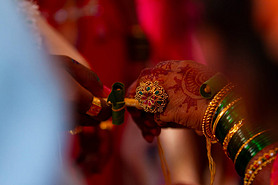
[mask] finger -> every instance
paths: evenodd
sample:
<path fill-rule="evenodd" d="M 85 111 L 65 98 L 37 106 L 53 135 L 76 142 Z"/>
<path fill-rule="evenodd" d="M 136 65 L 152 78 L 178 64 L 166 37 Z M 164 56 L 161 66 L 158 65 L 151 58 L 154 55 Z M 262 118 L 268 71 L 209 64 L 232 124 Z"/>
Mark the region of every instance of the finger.
<path fill-rule="evenodd" d="M 89 91 L 94 95 L 100 97 L 105 97 L 106 95 L 103 91 L 103 85 L 96 73 L 92 71 L 88 68 L 86 67 L 74 60 L 69 57 L 65 56 L 55 56 L 62 64 L 64 66 L 68 73 L 70 73 L 73 78 L 82 86 Z"/>
<path fill-rule="evenodd" d="M 203 132 L 198 130 L 195 130 L 195 131 L 197 135 L 202 136 L 203 134 Z"/>
<path fill-rule="evenodd" d="M 152 143 L 155 137 L 154 135 L 142 133 L 143 134 L 143 138 L 149 143 Z"/>
<path fill-rule="evenodd" d="M 158 126 L 163 127 L 167 127 L 167 122 L 163 122 L 160 118 L 160 114 L 158 112 L 156 115 L 155 113 L 154 120 L 157 124 Z"/>
<path fill-rule="evenodd" d="M 112 116 L 112 112 L 111 105 L 108 105 L 107 102 L 102 99 L 100 99 L 101 103 L 101 110 L 97 116 L 93 118 L 98 120 L 101 121 L 105 121 L 111 117 Z"/>
<path fill-rule="evenodd" d="M 100 124 L 100 121 L 92 118 L 91 116 L 84 114 L 77 113 L 75 119 L 77 120 L 74 122 L 81 126 L 96 126 Z"/>
<path fill-rule="evenodd" d="M 136 81 L 132 83 L 128 89 L 127 94 L 127 98 L 134 98 L 136 93 L 137 81 Z"/>

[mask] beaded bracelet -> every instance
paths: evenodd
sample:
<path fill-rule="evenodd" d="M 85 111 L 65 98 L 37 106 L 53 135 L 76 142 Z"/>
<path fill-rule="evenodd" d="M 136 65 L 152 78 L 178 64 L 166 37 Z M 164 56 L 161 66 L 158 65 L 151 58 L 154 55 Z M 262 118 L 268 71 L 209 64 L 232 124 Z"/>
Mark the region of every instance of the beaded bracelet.
<path fill-rule="evenodd" d="M 268 164 L 272 162 L 275 159 L 278 152 L 278 148 L 277 148 L 269 150 L 267 153 L 265 153 L 251 164 L 247 170 L 246 170 L 244 178 L 244 185 L 251 185 L 259 171 Z"/>
<path fill-rule="evenodd" d="M 205 113 L 203 120 L 202 127 L 202 131 L 206 138 L 209 138 L 212 143 L 216 143 L 217 141 L 217 139 L 211 132 L 212 119 L 218 106 L 223 99 L 234 87 L 235 86 L 230 83 L 229 83 L 222 89 L 218 92 L 209 104 Z"/>

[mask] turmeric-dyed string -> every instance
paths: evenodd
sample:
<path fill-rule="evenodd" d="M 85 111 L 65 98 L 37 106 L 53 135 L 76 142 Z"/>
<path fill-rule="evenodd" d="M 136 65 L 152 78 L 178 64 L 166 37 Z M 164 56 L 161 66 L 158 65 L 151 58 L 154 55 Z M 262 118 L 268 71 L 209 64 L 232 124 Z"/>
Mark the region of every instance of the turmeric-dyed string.
<path fill-rule="evenodd" d="M 171 183 L 171 178 L 169 170 L 165 157 L 164 153 L 160 140 L 159 135 L 157 138 L 158 149 L 160 158 L 161 166 L 165 180 L 166 185 L 170 185 Z"/>
<path fill-rule="evenodd" d="M 214 179 L 215 178 L 216 166 L 211 154 L 211 142 L 209 138 L 206 138 L 207 155 L 209 162 L 210 178 L 210 185 L 213 185 Z"/>

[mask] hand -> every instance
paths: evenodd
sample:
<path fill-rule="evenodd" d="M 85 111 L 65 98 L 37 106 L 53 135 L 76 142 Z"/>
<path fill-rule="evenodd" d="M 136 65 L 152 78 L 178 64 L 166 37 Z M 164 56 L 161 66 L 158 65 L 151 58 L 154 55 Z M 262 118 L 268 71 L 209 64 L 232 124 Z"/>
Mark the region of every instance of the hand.
<path fill-rule="evenodd" d="M 107 120 L 111 115 L 111 106 L 107 105 L 105 101 L 101 99 L 102 110 L 100 111 L 99 115 L 93 117 L 86 114 L 90 107 L 94 96 L 99 97 L 107 97 L 109 92 L 106 92 L 104 87 L 102 83 L 94 72 L 82 65 L 70 58 L 65 56 L 52 56 L 53 60 L 59 65 L 57 70 L 60 75 L 63 79 L 62 78 L 63 83 L 70 87 L 67 91 L 64 96 L 65 97 L 65 101 L 69 103 L 72 108 L 74 114 L 75 124 L 85 126 L 92 126 L 99 125 L 100 121 Z"/>
<path fill-rule="evenodd" d="M 201 122 L 209 101 L 201 97 L 199 93 L 199 89 L 203 82 L 209 79 L 214 73 L 205 66 L 192 61 L 168 61 L 160 63 L 152 69 L 146 69 L 142 71 L 137 81 L 129 88 L 128 95 L 130 98 L 135 96 L 136 87 L 142 82 L 151 81 L 158 81 L 159 85 L 163 87 L 168 95 L 168 103 L 162 114 L 157 113 L 150 116 L 140 117 L 142 114 L 146 114 L 133 109 L 128 109 L 133 117 L 134 120 L 142 131 L 143 135 L 145 139 L 159 135 L 159 132 L 151 132 L 151 130 L 158 130 L 163 127 L 181 127 L 194 129 L 198 132 L 201 131 Z M 147 122 L 151 123 L 148 126 Z M 153 138 L 148 140 L 152 141 Z"/>
<path fill-rule="evenodd" d="M 85 175 L 89 176 L 92 174 L 101 172 L 107 163 L 111 156 L 113 151 L 113 139 L 112 134 L 110 130 L 102 130 L 98 126 L 94 127 L 86 127 L 79 135 L 78 133 L 79 146 L 80 152 L 79 150 L 78 156 L 76 159 L 76 161 L 79 166 Z"/>

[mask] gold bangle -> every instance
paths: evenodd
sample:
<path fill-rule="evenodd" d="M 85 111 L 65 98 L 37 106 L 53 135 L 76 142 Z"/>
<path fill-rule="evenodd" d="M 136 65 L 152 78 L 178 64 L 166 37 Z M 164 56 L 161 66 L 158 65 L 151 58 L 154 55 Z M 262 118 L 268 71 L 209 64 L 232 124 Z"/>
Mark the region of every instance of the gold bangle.
<path fill-rule="evenodd" d="M 214 115 L 216 110 L 220 103 L 223 99 L 235 86 L 231 83 L 228 84 L 218 92 L 210 102 L 207 108 L 203 118 L 202 127 L 202 131 L 206 138 L 211 139 L 209 140 L 213 143 L 215 143 L 218 141 L 216 137 L 211 133 L 211 124 L 213 116 Z"/>
<path fill-rule="evenodd" d="M 246 169 L 244 177 L 244 185 L 251 185 L 259 171 L 268 164 L 272 162 L 276 157 L 277 151 L 278 153 L 278 148 L 277 148 L 269 150 L 267 153 L 265 153 L 251 164 L 248 169 Z"/>
<path fill-rule="evenodd" d="M 242 99 L 243 98 L 239 98 L 235 100 L 228 104 L 217 116 L 214 122 L 213 126 L 212 133 L 214 136 L 215 137 L 216 137 L 215 134 L 216 128 L 218 124 L 218 123 L 221 118 L 229 108 L 230 108 L 236 103 Z"/>
<path fill-rule="evenodd" d="M 240 129 L 243 124 L 242 124 L 244 119 L 243 119 L 238 122 L 239 123 L 234 124 L 234 126 L 230 129 L 223 142 L 223 149 L 226 155 L 229 157 L 227 152 L 227 148 L 230 141 L 234 134 Z"/>
<path fill-rule="evenodd" d="M 256 134 L 247 140 L 240 148 L 236 154 L 235 158 L 234 159 L 234 164 L 235 164 L 238 157 L 243 148 L 252 140 L 256 137 L 269 130 L 265 130 L 263 131 L 262 131 Z"/>

